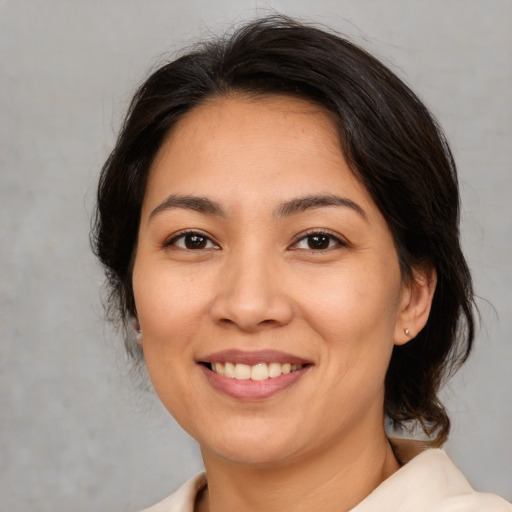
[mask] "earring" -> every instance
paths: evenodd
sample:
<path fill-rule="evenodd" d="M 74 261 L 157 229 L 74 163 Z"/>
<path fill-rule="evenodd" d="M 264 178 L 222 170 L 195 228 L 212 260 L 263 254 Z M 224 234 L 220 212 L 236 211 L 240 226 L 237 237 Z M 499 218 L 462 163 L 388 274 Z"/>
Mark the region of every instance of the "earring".
<path fill-rule="evenodd" d="M 404 331 L 405 335 L 408 336 L 410 335 L 410 331 L 409 328 L 405 328 Z"/>

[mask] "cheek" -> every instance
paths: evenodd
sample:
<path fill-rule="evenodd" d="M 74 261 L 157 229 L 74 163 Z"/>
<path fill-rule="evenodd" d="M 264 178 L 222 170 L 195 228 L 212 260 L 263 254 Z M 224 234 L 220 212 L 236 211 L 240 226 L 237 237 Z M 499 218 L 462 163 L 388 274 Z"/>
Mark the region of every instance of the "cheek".
<path fill-rule="evenodd" d="M 176 272 L 171 269 L 161 267 L 166 265 L 144 266 L 141 261 L 140 266 L 135 265 L 133 279 L 135 302 L 138 315 L 144 337 L 167 343 L 182 340 L 188 331 L 197 326 L 197 318 L 208 308 L 208 286 L 204 279 L 198 273 Z"/>
<path fill-rule="evenodd" d="M 362 344 L 367 337 L 373 338 L 372 333 L 379 339 L 387 334 L 392 337 L 398 313 L 401 289 L 401 279 L 398 267 L 379 265 L 374 268 L 351 269 L 350 272 L 341 271 L 337 273 L 332 273 L 324 278 L 320 276 L 304 284 L 303 302 L 304 308 L 308 315 L 308 321 L 314 324 L 331 338 L 338 336 L 348 339 L 358 339 Z"/>
<path fill-rule="evenodd" d="M 194 399 L 193 390 L 188 383 L 188 377 L 194 369 L 195 363 L 191 341 L 199 329 L 199 312 L 204 309 L 204 299 L 194 277 L 170 272 L 157 265 L 136 265 L 133 274 L 133 283 L 136 308 L 142 332 L 141 342 L 148 374 L 156 392 L 162 402 L 172 415 L 180 418 L 186 411 L 186 404 Z"/>
<path fill-rule="evenodd" d="M 341 401 L 347 401 L 347 408 L 355 396 L 362 409 L 368 405 L 363 397 L 370 399 L 383 393 L 385 377 L 394 344 L 394 332 L 398 311 L 401 287 L 401 280 L 398 267 L 389 266 L 387 271 L 380 265 L 375 269 L 362 269 L 349 273 L 341 273 L 330 281 L 330 286 L 326 286 L 324 292 L 309 293 L 303 310 L 308 312 L 307 320 L 321 336 L 320 343 L 325 350 L 324 355 L 328 360 L 326 381 L 333 382 Z"/>

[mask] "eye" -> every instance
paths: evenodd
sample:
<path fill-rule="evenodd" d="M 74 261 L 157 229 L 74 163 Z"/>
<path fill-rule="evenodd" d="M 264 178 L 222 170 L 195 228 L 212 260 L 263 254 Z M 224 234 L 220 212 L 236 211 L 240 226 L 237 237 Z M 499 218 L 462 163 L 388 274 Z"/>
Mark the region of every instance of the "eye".
<path fill-rule="evenodd" d="M 193 231 L 186 232 L 183 232 L 173 237 L 168 242 L 164 243 L 166 247 L 171 246 L 187 250 L 196 250 L 217 249 L 219 248 L 209 237 L 202 233 Z"/>
<path fill-rule="evenodd" d="M 308 250 L 321 251 L 331 249 L 340 246 L 346 246 L 346 244 L 337 237 L 329 233 L 318 231 L 320 232 L 312 232 L 304 236 L 294 243 L 292 247 L 293 249 Z"/>

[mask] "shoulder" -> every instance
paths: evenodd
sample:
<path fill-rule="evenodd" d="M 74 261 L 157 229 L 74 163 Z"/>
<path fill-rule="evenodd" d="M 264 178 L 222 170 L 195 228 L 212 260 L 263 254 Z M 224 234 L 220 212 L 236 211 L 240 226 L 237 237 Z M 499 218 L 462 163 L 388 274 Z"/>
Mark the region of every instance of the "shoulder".
<path fill-rule="evenodd" d="M 420 444 L 398 442 L 397 446 L 393 440 L 393 445 L 400 460 L 405 463 L 399 470 L 386 480 L 350 512 L 495 512 L 512 512 L 512 505 L 496 495 L 475 491 L 442 449 L 427 449 Z"/>
<path fill-rule="evenodd" d="M 197 494 L 206 484 L 206 477 L 205 473 L 200 473 L 187 481 L 174 493 L 168 497 L 154 505 L 142 511 L 143 512 L 193 512 Z"/>
<path fill-rule="evenodd" d="M 512 505 L 496 495 L 492 494 L 473 491 L 472 493 L 465 495 L 452 497 L 445 500 L 440 504 L 439 512 L 512 512 Z"/>
<path fill-rule="evenodd" d="M 425 449 L 419 445 L 401 445 L 398 450 L 405 465 L 386 480 L 350 512 L 512 512 L 512 505 L 496 495 L 478 492 L 473 489 L 462 474 L 451 461 L 442 449 Z M 193 512 L 197 494 L 206 484 L 206 474 L 200 473 L 186 482 L 172 495 L 142 512 Z"/>

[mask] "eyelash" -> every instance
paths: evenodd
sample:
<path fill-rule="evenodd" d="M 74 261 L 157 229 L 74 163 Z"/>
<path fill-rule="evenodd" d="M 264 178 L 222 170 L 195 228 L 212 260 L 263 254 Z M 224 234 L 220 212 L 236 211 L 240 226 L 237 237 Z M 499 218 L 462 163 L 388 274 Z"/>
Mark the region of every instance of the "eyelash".
<path fill-rule="evenodd" d="M 311 229 L 299 235 L 296 239 L 291 246 L 293 250 L 307 250 L 315 252 L 322 252 L 333 249 L 337 247 L 346 247 L 348 244 L 337 236 L 330 232 L 325 230 L 317 229 Z M 315 237 L 322 237 L 328 240 L 328 247 L 322 248 L 313 248 L 309 246 L 308 239 L 312 240 L 311 239 Z M 308 243 L 308 247 L 302 248 L 298 246 L 301 241 L 305 241 Z M 332 241 L 335 244 L 331 245 Z"/>
<path fill-rule="evenodd" d="M 338 246 L 346 247 L 348 244 L 330 232 L 323 230 L 313 229 L 301 234 L 300 234 L 290 246 L 291 250 L 307 250 L 315 252 L 323 252 L 334 248 Z M 173 235 L 172 238 L 167 241 L 162 245 L 165 247 L 174 246 L 186 250 L 197 250 L 218 249 L 219 245 L 214 242 L 209 236 L 199 231 L 190 230 L 186 230 Z M 186 242 L 185 241 L 188 236 L 193 237 L 197 237 L 203 240 L 206 245 L 211 244 L 211 246 L 190 248 L 192 247 L 186 247 Z M 315 237 L 327 239 L 328 245 L 327 247 L 318 247 L 314 248 L 309 245 L 309 241 Z M 299 244 L 304 241 L 308 243 L 308 247 L 299 247 Z M 177 243 L 182 238 L 184 242 L 183 247 L 180 247 Z M 333 241 L 335 245 L 331 245 Z"/>
<path fill-rule="evenodd" d="M 174 235 L 167 241 L 163 245 L 163 247 L 175 246 L 181 249 L 188 250 L 198 250 L 217 249 L 220 247 L 207 235 L 199 231 L 191 230 L 186 230 L 178 233 Z M 206 247 L 192 248 L 184 246 L 185 247 L 180 247 L 177 243 L 178 240 L 183 239 L 185 245 L 186 236 L 194 237 L 195 236 L 202 239 L 206 241 L 206 244 L 211 244 L 211 247 Z"/>

